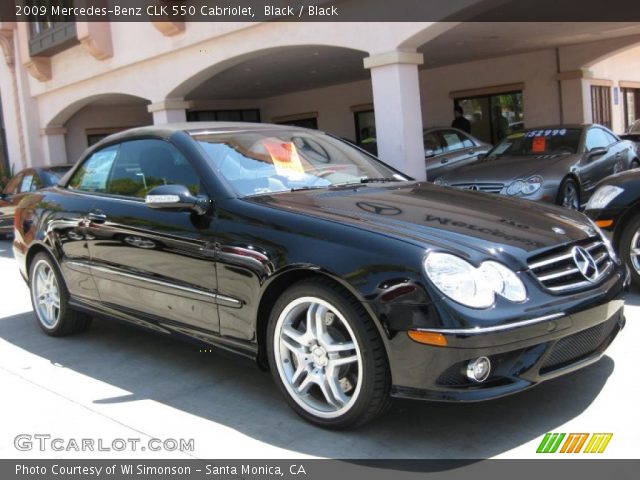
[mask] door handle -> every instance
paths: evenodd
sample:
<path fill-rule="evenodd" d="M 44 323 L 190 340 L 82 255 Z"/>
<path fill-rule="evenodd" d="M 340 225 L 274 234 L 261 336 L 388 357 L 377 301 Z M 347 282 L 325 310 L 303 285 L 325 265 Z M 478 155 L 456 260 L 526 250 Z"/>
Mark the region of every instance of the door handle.
<path fill-rule="evenodd" d="M 107 217 L 104 213 L 97 211 L 93 211 L 95 212 L 90 212 L 87 217 L 90 222 L 95 223 L 103 223 L 106 221 Z"/>

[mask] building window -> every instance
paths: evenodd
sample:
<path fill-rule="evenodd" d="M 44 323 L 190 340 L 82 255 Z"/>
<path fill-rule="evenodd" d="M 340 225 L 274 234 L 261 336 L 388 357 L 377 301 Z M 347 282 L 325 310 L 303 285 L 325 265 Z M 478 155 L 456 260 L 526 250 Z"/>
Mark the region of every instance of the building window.
<path fill-rule="evenodd" d="M 523 102 L 523 94 L 520 90 L 503 93 L 455 98 L 453 106 L 460 106 L 463 110 L 463 114 L 471 124 L 471 134 L 482 141 L 495 145 L 511 133 L 523 129 L 525 125 Z"/>
<path fill-rule="evenodd" d="M 624 114 L 625 132 L 633 122 L 640 118 L 640 88 L 622 88 L 622 95 L 624 110 Z"/>
<path fill-rule="evenodd" d="M 75 17 L 71 16 L 53 15 L 52 10 L 48 8 L 46 15 L 31 16 L 29 23 L 30 34 L 29 45 L 29 52 L 31 56 L 51 56 L 78 43 Z M 65 8 L 73 6 L 73 0 L 63 0 L 55 4 Z M 35 5 L 39 3 L 32 0 L 27 2 L 28 5 Z"/>
<path fill-rule="evenodd" d="M 317 130 L 318 128 L 318 122 L 316 117 L 310 117 L 308 118 L 302 118 L 293 120 L 281 121 L 276 122 L 277 124 L 282 125 L 294 126 L 299 127 Z"/>
<path fill-rule="evenodd" d="M 236 110 L 210 110 L 188 111 L 187 114 L 187 121 L 214 121 L 247 122 L 260 122 L 260 113 L 259 109 L 240 109 Z"/>
<path fill-rule="evenodd" d="M 367 110 L 363 111 L 354 112 L 354 116 L 356 135 L 356 143 L 360 145 L 366 144 L 371 142 L 375 142 L 376 136 L 376 131 L 374 110 Z"/>
<path fill-rule="evenodd" d="M 611 128 L 611 88 L 607 86 L 591 85 L 591 96 L 592 118 L 593 123 L 599 124 L 608 127 L 606 128 Z"/>

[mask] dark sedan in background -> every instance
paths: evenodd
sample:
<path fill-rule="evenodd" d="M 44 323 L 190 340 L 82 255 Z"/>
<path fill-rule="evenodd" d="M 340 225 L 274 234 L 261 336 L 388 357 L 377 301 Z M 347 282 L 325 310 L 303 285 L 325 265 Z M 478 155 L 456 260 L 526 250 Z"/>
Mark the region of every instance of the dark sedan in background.
<path fill-rule="evenodd" d="M 433 181 L 454 170 L 477 160 L 479 155 L 485 154 L 491 150 L 492 146 L 483 142 L 468 134 L 458 129 L 450 127 L 435 127 L 433 128 L 425 129 L 423 133 L 427 180 Z"/>
<path fill-rule="evenodd" d="M 29 285 L 35 316 L 43 331 L 55 337 L 86 330 L 94 314 L 124 320 L 163 334 L 181 336 L 256 360 L 269 371 L 289 405 L 304 418 L 326 428 L 354 427 L 383 413 L 392 397 L 454 401 L 480 401 L 514 393 L 598 361 L 624 324 L 623 301 L 627 272 L 593 224 L 580 213 L 552 206 L 438 187 L 426 182 L 415 182 L 355 147 L 318 131 L 264 124 L 189 123 L 136 129 L 113 135 L 93 146 L 58 185 L 26 197 L 17 208 L 13 248 L 18 267 Z"/>
<path fill-rule="evenodd" d="M 39 189 L 56 185 L 62 176 L 71 169 L 72 165 L 58 165 L 54 166 L 30 168 L 18 172 L 9 182 L 3 191 L 0 195 L 0 238 L 13 232 L 13 228 L 14 210 L 22 198 L 27 194 L 35 191 Z"/>
<path fill-rule="evenodd" d="M 489 152 L 486 157 L 440 178 L 438 184 L 557 204 L 568 208 L 577 209 L 590 197 L 597 182 L 610 175 L 636 167 L 640 162 L 634 145 L 629 141 L 620 139 L 607 128 L 593 125 L 569 125 L 540 127 L 511 134 Z"/>
<path fill-rule="evenodd" d="M 629 268 L 633 282 L 636 286 L 640 287 L 640 170 L 633 170 L 608 177 L 598 184 L 595 192 L 585 207 L 585 212 L 610 238 L 615 248 Z"/>

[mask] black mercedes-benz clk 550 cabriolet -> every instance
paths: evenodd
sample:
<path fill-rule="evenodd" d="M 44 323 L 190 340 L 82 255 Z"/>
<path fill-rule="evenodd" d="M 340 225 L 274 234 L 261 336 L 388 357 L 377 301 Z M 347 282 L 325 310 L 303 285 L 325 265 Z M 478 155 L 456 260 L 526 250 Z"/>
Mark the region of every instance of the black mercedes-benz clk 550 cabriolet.
<path fill-rule="evenodd" d="M 24 198 L 16 211 L 14 250 L 22 275 L 28 281 L 37 321 L 46 334 L 61 336 L 86 330 L 93 315 L 124 321 L 161 333 L 181 336 L 254 359 L 272 375 L 290 406 L 305 419 L 327 428 L 356 426 L 382 413 L 392 397 L 456 401 L 478 401 L 507 395 L 597 361 L 624 324 L 623 296 L 629 282 L 626 271 L 597 227 L 581 213 L 551 206 L 413 181 L 365 152 L 327 134 L 299 128 L 260 124 L 191 123 L 139 128 L 112 135 L 90 148 L 58 185 Z"/>

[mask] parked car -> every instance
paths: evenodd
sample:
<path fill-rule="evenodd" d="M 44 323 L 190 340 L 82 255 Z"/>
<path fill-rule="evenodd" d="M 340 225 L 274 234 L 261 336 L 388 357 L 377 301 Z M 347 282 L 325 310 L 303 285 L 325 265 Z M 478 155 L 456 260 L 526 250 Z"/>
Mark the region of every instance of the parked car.
<path fill-rule="evenodd" d="M 608 177 L 598 184 L 594 194 L 585 207 L 585 212 L 609 237 L 614 247 L 630 270 L 631 278 L 635 285 L 640 287 L 640 170 L 633 170 Z"/>
<path fill-rule="evenodd" d="M 14 214 L 14 210 L 22 198 L 27 194 L 37 190 L 55 185 L 65 173 L 71 169 L 72 165 L 55 165 L 55 166 L 28 168 L 17 173 L 9 182 L 0 195 L 0 238 L 5 236 L 13 232 Z"/>
<path fill-rule="evenodd" d="M 435 127 L 424 130 L 423 134 L 427 174 L 427 179 L 432 182 L 445 174 L 477 160 L 479 155 L 485 154 L 491 150 L 492 146 L 483 142 L 468 134 L 458 129 L 450 127 Z"/>
<path fill-rule="evenodd" d="M 640 119 L 639 119 L 632 123 L 624 134 L 620 136 L 623 139 L 628 140 L 634 142 L 636 149 L 637 155 L 640 155 Z M 640 164 L 635 166 L 636 167 L 640 166 Z"/>
<path fill-rule="evenodd" d="M 480 191 L 558 204 L 571 209 L 578 209 L 590 197 L 597 182 L 609 175 L 635 167 L 640 164 L 635 148 L 631 142 L 622 140 L 605 127 L 592 125 L 571 125 L 540 127 L 510 134 L 490 151 L 482 160 L 456 170 L 440 179 L 439 184 Z"/>
<path fill-rule="evenodd" d="M 28 283 L 36 318 L 44 332 L 55 337 L 85 331 L 94 315 L 123 320 L 162 334 L 181 336 L 256 360 L 268 370 L 290 406 L 306 420 L 327 428 L 354 427 L 383 413 L 391 397 L 453 401 L 479 401 L 514 393 L 597 361 L 624 325 L 623 296 L 628 280 L 624 267 L 587 217 L 574 211 L 409 181 L 404 175 L 349 144 L 320 132 L 287 126 L 235 123 L 191 123 L 138 128 L 112 135 L 90 148 L 61 183 L 25 198 L 17 209 L 14 253 L 21 273 Z"/>

